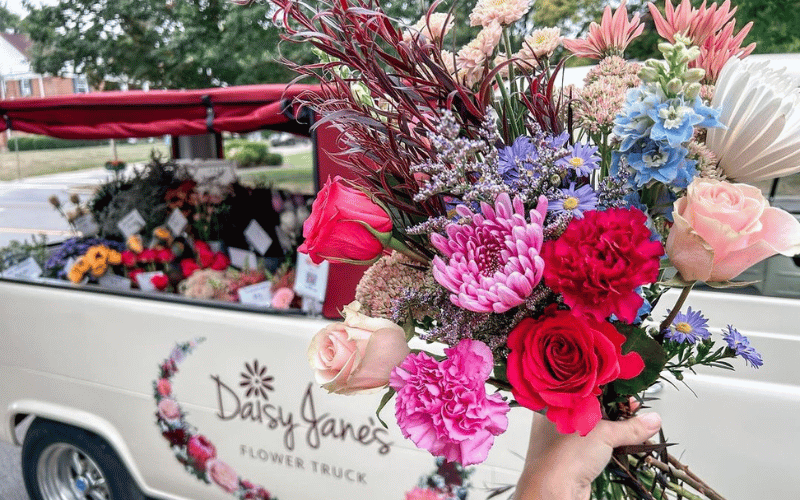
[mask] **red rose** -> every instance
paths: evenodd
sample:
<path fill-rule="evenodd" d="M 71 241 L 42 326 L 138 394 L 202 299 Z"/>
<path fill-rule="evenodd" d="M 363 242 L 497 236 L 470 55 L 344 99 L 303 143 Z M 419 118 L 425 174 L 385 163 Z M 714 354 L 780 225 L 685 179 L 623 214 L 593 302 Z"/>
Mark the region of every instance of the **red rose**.
<path fill-rule="evenodd" d="M 152 249 L 144 249 L 138 256 L 140 262 L 145 263 L 151 263 L 155 261 L 157 256 L 156 250 Z"/>
<path fill-rule="evenodd" d="M 584 212 L 584 219 L 573 219 L 565 231 L 557 240 L 545 242 L 541 254 L 545 262 L 544 277 L 545 284 L 554 291 L 562 295 L 566 304 L 577 314 L 588 314 L 599 320 L 603 320 L 613 313 L 623 321 L 632 322 L 643 303 L 643 299 L 636 290 L 639 286 L 657 281 L 660 257 L 665 253 L 660 242 L 650 240 L 651 232 L 646 226 L 646 216 L 637 208 Z"/>
<path fill-rule="evenodd" d="M 197 264 L 193 259 L 187 258 L 181 261 L 180 264 L 183 276 L 187 278 L 193 274 L 197 270 L 201 267 Z"/>
<path fill-rule="evenodd" d="M 230 265 L 230 261 L 223 253 L 219 252 L 214 255 L 212 263 L 210 264 L 210 268 L 214 270 L 221 271 L 226 269 Z"/>
<path fill-rule="evenodd" d="M 158 275 L 152 276 L 150 280 L 153 285 L 157 290 L 162 291 L 166 289 L 169 284 L 169 278 L 165 275 L 162 274 Z"/>
<path fill-rule="evenodd" d="M 133 252 L 129 250 L 124 250 L 126 251 L 121 252 L 121 263 L 127 267 L 132 267 L 136 265 L 137 261 L 137 255 Z"/>
<path fill-rule="evenodd" d="M 601 393 L 601 386 L 617 379 L 630 379 L 640 374 L 645 366 L 641 357 L 636 351 L 622 356 L 621 347 L 626 339 L 611 323 L 596 320 L 590 317 L 574 315 L 571 311 L 558 310 L 552 305 L 539 319 L 525 318 L 510 333 L 507 343 L 509 349 L 507 374 L 515 398 L 521 405 L 536 411 L 547 407 L 547 417 L 556 424 L 558 431 L 562 433 L 579 432 L 582 436 L 588 434 L 601 419 L 601 409 L 598 397 Z"/>
<path fill-rule="evenodd" d="M 196 252 L 205 252 L 210 253 L 212 252 L 210 247 L 206 242 L 199 240 L 195 240 L 194 243 L 194 247 Z"/>
<path fill-rule="evenodd" d="M 362 223 L 381 233 L 389 233 L 392 229 L 392 222 L 385 211 L 360 190 L 347 186 L 342 178 L 337 177 L 332 180 L 329 178 L 325 185 L 319 192 L 312 206 L 312 213 L 303 226 L 304 243 L 300 246 L 299 251 L 308 254 L 313 262 L 319 264 L 324 260 L 335 261 L 370 261 L 382 253 L 384 246 Z"/>
<path fill-rule="evenodd" d="M 201 249 L 197 249 L 197 254 L 200 264 L 200 268 L 208 268 L 213 262 L 214 258 L 214 254 L 209 250 Z"/>
<path fill-rule="evenodd" d="M 156 260 L 160 263 L 165 264 L 170 262 L 175 259 L 174 253 L 169 249 L 162 249 L 157 251 Z"/>
<path fill-rule="evenodd" d="M 216 448 L 204 435 L 194 435 L 188 440 L 187 449 L 187 453 L 194 461 L 197 469 L 201 470 L 205 470 L 207 461 L 216 457 Z"/>
<path fill-rule="evenodd" d="M 143 272 L 145 272 L 141 269 L 133 269 L 128 272 L 128 276 L 131 281 L 134 285 L 138 286 L 137 276 Z"/>

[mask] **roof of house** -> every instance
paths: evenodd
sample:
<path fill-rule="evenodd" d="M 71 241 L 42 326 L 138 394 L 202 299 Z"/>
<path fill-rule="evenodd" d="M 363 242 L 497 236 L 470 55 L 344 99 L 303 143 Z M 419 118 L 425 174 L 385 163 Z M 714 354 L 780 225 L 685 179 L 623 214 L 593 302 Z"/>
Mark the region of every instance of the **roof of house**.
<path fill-rule="evenodd" d="M 19 33 L 4 33 L 0 32 L 0 36 L 3 38 L 16 49 L 27 58 L 30 54 L 29 55 L 29 50 L 32 45 L 32 41 L 25 34 Z"/>

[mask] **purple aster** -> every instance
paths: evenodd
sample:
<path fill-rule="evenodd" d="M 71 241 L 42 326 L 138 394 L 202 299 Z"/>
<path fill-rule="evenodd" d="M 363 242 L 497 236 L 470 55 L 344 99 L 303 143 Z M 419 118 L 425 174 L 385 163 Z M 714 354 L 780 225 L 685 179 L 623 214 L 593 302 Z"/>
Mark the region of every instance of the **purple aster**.
<path fill-rule="evenodd" d="M 575 190 L 575 184 L 573 181 L 568 188 L 560 189 L 565 197 L 549 201 L 548 210 L 557 213 L 569 212 L 577 219 L 583 219 L 583 212 L 596 209 L 598 201 L 597 195 L 590 185 L 585 185 Z"/>
<path fill-rule="evenodd" d="M 576 143 L 573 147 L 571 153 L 564 157 L 558 160 L 557 165 L 559 165 L 574 169 L 579 176 L 587 176 L 591 174 L 593 170 L 597 168 L 599 159 L 595 154 L 599 148 L 588 144 Z"/>
<path fill-rule="evenodd" d="M 470 219 L 468 224 L 447 224 L 445 236 L 435 233 L 431 235 L 431 242 L 444 257 L 435 256 L 432 263 L 432 273 L 437 282 L 452 293 L 449 300 L 457 306 L 478 313 L 502 313 L 522 304 L 541 280 L 545 262 L 539 254 L 543 241 L 543 223 L 547 210 L 547 198 L 541 196 L 536 207 L 527 214 L 520 198 L 516 196 L 513 201 L 507 193 L 502 193 L 496 197 L 494 207 L 486 203 L 481 203 L 481 212 L 476 214 L 465 205 L 460 205 L 455 209 L 460 217 Z"/>
<path fill-rule="evenodd" d="M 665 332 L 665 338 L 678 343 L 685 343 L 694 344 L 700 339 L 705 339 L 709 338 L 710 334 L 708 330 L 708 320 L 702 316 L 701 311 L 692 311 L 690 306 L 686 313 L 679 312 L 674 319 Z"/>
<path fill-rule="evenodd" d="M 723 338 L 728 344 L 729 348 L 733 350 L 735 355 L 740 356 L 754 368 L 758 368 L 763 365 L 763 361 L 761 355 L 751 346 L 747 337 L 743 335 L 730 325 L 727 325 L 727 332 L 723 333 Z"/>
<path fill-rule="evenodd" d="M 526 136 L 520 136 L 511 145 L 498 150 L 498 170 L 504 181 L 509 182 L 515 181 L 519 179 L 519 165 L 524 162 L 534 162 L 538 157 L 538 152 L 530 137 Z"/>
<path fill-rule="evenodd" d="M 553 149 L 557 150 L 558 149 L 565 147 L 570 136 L 568 132 L 566 130 L 557 136 L 553 136 L 546 139 L 545 143 Z"/>

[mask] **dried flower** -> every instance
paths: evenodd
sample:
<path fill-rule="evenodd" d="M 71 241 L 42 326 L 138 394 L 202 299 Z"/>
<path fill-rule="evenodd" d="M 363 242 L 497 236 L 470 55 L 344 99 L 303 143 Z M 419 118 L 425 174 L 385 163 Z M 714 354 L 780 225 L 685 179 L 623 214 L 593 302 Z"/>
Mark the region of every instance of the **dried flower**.
<path fill-rule="evenodd" d="M 425 278 L 426 273 L 418 268 L 418 264 L 398 252 L 394 252 L 390 255 L 382 257 L 365 272 L 356 289 L 355 299 L 362 304 L 364 314 L 374 317 L 393 319 L 393 314 L 399 298 L 405 295 L 407 290 L 418 288 Z M 424 315 L 426 309 L 418 308 L 414 313 Z"/>

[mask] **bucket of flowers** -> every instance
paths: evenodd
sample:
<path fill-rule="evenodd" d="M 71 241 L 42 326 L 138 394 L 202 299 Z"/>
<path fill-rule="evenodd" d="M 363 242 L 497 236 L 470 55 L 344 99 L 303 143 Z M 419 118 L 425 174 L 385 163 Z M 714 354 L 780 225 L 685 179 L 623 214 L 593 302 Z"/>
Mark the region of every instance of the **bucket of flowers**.
<path fill-rule="evenodd" d="M 447 35 L 454 24 L 468 22 L 454 9 L 439 13 L 435 3 L 414 27 L 389 18 L 375 0 L 302 1 L 273 0 L 286 40 L 314 45 L 320 63 L 290 67 L 321 82 L 321 91 L 299 97 L 326 123 L 339 127 L 349 150 L 350 179 L 330 178 L 320 192 L 305 226 L 302 248 L 313 260 L 371 264 L 341 322 L 326 327 L 313 338 L 308 354 L 318 382 L 332 393 L 353 394 L 386 389 L 380 408 L 394 400 L 396 421 L 404 436 L 436 456 L 468 466 L 485 461 L 496 436 L 506 431 L 511 404 L 544 414 L 558 434 L 590 435 L 603 421 L 632 419 L 645 401 L 643 392 L 665 374 L 676 378 L 700 365 L 732 369 L 731 359 L 740 358 L 757 369 L 762 357 L 733 326 L 711 333 L 703 313 L 682 307 L 694 283 L 731 288 L 738 273 L 774 254 L 800 254 L 800 223 L 790 214 L 770 206 L 757 188 L 744 184 L 800 171 L 800 95 L 797 81 L 745 59 L 754 46 L 741 47 L 750 25 L 736 33 L 730 4 L 694 7 L 687 1 L 663 11 L 649 4 L 660 37 L 660 58 L 637 64 L 622 58 L 626 46 L 644 30 L 638 15 L 629 18 L 624 2 L 615 12 L 610 7 L 584 40 L 563 40 L 556 29 L 535 30 L 514 46 L 511 28 L 531 7 L 526 0 L 479 0 L 467 21 L 481 31 L 461 49 Z M 723 498 L 669 453 L 663 439 L 621 448 L 590 487 L 593 498 Z M 559 86 L 564 61 L 551 60 L 561 44 L 569 53 L 600 60 L 580 89 Z M 649 312 L 670 287 L 681 291 L 666 318 L 653 318 Z M 446 345 L 443 356 L 408 347 L 413 337 Z"/>

